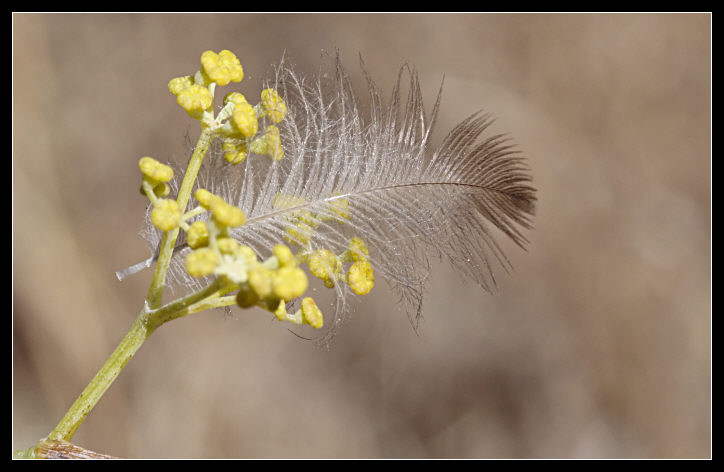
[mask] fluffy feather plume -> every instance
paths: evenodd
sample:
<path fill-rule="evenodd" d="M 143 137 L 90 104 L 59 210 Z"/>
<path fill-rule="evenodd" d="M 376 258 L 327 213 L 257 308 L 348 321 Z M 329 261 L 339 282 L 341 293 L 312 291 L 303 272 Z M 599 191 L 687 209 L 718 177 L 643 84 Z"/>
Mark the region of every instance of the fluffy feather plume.
<path fill-rule="evenodd" d="M 228 165 L 215 149 L 206 159 L 197 184 L 238 205 L 247 215 L 247 223 L 231 233 L 237 240 L 253 248 L 261 257 L 269 256 L 274 245 L 289 238 L 299 214 L 313 215 L 315 230 L 308 235 L 311 248 L 345 252 L 351 237 L 359 236 L 367 243 L 376 277 L 385 279 L 398 293 L 416 330 L 420 319 L 424 284 L 428 276 L 430 255 L 445 256 L 457 271 L 491 292 L 495 287 L 493 265 L 498 264 L 508 271 L 511 265 L 494 238 L 493 227 L 522 247 L 528 242 L 521 231 L 530 228 L 534 214 L 535 192 L 525 163 L 504 135 L 482 137 L 492 120 L 487 114 L 475 113 L 454 127 L 435 150 L 428 145 L 440 103 L 440 92 L 429 116 L 425 111 L 417 73 L 408 67 L 402 67 L 388 103 L 361 63 L 368 89 L 369 113 L 363 114 L 346 72 L 336 56 L 329 71 L 311 80 L 301 76 L 283 59 L 265 86 L 277 89 L 288 105 L 288 117 L 279 125 L 285 158 L 272 163 L 269 159 L 251 156 L 237 166 Z M 331 327 L 320 341 L 326 344 L 348 313 L 349 287 L 341 283 L 336 284 L 336 307 Z M 195 287 L 200 283 L 183 269 L 183 258 L 188 250 L 181 239 L 169 273 L 169 282 Z M 145 234 L 152 248 L 157 247 L 161 235 L 151 224 Z M 401 100 L 401 88 L 407 88 L 407 100 Z M 340 209 L 349 217 L 340 217 Z"/>

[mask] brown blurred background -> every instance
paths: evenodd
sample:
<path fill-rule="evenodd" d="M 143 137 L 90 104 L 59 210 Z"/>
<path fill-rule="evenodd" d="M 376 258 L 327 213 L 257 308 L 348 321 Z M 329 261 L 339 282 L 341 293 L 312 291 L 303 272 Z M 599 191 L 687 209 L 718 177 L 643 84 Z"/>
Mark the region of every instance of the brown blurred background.
<path fill-rule="evenodd" d="M 13 448 L 26 447 L 48 434 L 128 329 L 138 313 L 150 279 L 148 271 L 119 283 L 113 272 L 149 256 L 139 235 L 146 201 L 138 195 L 137 159 L 144 155 L 185 163 L 184 133 L 196 137 L 199 125 L 188 118 L 165 88 L 170 78 L 196 71 L 202 50 L 232 49 L 241 59 L 246 77 L 237 89 L 253 97 L 259 91 L 259 80 L 286 50 L 302 71 L 315 73 L 322 50 L 339 49 L 350 72 L 356 77 L 359 52 L 379 84 L 388 92 L 403 62 L 416 65 L 430 104 L 444 73 L 445 87 L 436 140 L 467 115 L 482 107 L 498 117 L 493 132 L 510 132 L 530 161 L 540 202 L 528 253 L 505 244 L 516 272 L 501 277 L 497 296 L 461 282 L 443 264 L 435 266 L 418 337 L 382 283 L 361 304 L 328 351 L 318 350 L 260 311 L 207 312 L 166 325 L 150 338 L 77 432 L 74 443 L 121 457 L 514 457 L 710 457 L 711 450 L 711 20 L 709 15 L 447 15 L 437 14 L 356 15 L 290 14 L 156 15 L 20 14 L 13 16 L 13 382 Z"/>

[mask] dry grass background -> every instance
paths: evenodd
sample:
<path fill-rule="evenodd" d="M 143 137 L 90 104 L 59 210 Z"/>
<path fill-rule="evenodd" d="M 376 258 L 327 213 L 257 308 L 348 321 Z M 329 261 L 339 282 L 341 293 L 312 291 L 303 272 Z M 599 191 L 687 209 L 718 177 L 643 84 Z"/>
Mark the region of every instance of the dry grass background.
<path fill-rule="evenodd" d="M 241 58 L 247 78 L 237 88 L 252 97 L 259 91 L 259 79 L 286 50 L 301 69 L 314 74 L 322 51 L 339 49 L 348 68 L 356 77 L 358 52 L 382 87 L 388 92 L 403 61 L 416 65 L 431 103 L 444 72 L 445 90 L 436 140 L 464 117 L 482 107 L 498 116 L 493 131 L 510 132 L 529 159 L 539 192 L 537 223 L 527 254 L 506 244 L 516 273 L 500 277 L 500 294 L 492 296 L 461 282 L 443 265 L 436 267 L 425 306 L 421 335 L 417 337 L 382 285 L 366 298 L 328 352 L 318 350 L 260 312 L 206 313 L 168 324 L 152 336 L 78 431 L 74 443 L 121 457 L 707 457 L 711 455 L 711 18 L 707 15 L 260 15 L 17 15 L 13 16 L 13 259 L 13 448 L 26 447 L 50 431 L 135 319 L 150 279 L 149 272 L 118 283 L 113 272 L 148 256 L 138 235 L 146 202 L 138 194 L 137 159 L 143 155 L 182 162 L 187 158 L 183 134 L 199 132 L 165 88 L 169 78 L 195 71 L 202 50 L 230 48 Z"/>

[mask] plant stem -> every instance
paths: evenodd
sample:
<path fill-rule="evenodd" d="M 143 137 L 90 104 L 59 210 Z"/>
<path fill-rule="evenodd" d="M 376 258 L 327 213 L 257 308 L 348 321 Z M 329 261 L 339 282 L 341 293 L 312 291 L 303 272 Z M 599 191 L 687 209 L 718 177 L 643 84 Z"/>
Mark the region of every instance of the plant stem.
<path fill-rule="evenodd" d="M 48 439 L 64 440 L 69 441 L 88 414 L 119 374 L 124 367 L 154 330 L 148 315 L 144 310 L 137 318 L 129 331 L 102 367 L 76 400 L 62 419 L 48 437 Z"/>
<path fill-rule="evenodd" d="M 219 278 L 203 289 L 161 307 L 165 282 L 173 251 L 179 232 L 179 227 L 164 233 L 157 263 L 147 297 L 147 305 L 141 312 L 127 333 L 102 367 L 76 400 L 55 428 L 46 439 L 69 441 L 90 412 L 117 377 L 125 366 L 152 333 L 165 322 L 212 307 L 228 304 L 229 300 L 220 301 L 219 297 L 229 291 L 229 283 L 223 278 Z M 204 127 L 189 162 L 185 175 L 178 193 L 177 200 L 182 212 L 185 212 L 192 190 L 205 155 L 213 139 L 215 128 Z M 156 195 L 148 195 L 151 200 Z"/>
<path fill-rule="evenodd" d="M 158 308 L 161 304 L 166 277 L 175 245 L 179 232 L 179 227 L 165 233 L 162 239 L 160 252 L 152 281 L 147 296 L 148 305 L 152 308 Z M 188 165 L 187 170 L 178 193 L 177 200 L 182 212 L 185 212 L 191 192 L 206 153 L 214 136 L 215 128 L 205 127 L 202 131 Z"/>
<path fill-rule="evenodd" d="M 168 304 L 156 310 L 148 311 L 144 309 L 139 315 L 129 331 L 102 367 L 76 400 L 47 439 L 69 441 L 91 410 L 97 403 L 125 366 L 145 341 L 158 327 L 167 322 L 185 315 L 230 303 L 234 297 L 217 298 L 221 295 L 237 287 L 218 277 L 214 282 L 200 290 Z"/>

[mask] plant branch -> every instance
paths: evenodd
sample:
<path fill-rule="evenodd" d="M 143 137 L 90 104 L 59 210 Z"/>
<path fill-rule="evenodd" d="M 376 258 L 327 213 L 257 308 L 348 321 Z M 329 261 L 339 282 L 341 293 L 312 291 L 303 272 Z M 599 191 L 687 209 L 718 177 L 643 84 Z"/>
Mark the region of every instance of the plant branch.
<path fill-rule="evenodd" d="M 166 277 L 170 264 L 173 251 L 179 232 L 179 227 L 164 233 L 156 267 L 146 300 L 151 308 L 158 308 L 161 304 Z M 214 136 L 215 128 L 206 127 L 202 131 L 188 165 L 185 175 L 178 193 L 177 200 L 182 212 L 185 212 L 191 192 L 206 153 Z"/>

